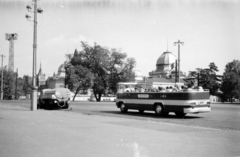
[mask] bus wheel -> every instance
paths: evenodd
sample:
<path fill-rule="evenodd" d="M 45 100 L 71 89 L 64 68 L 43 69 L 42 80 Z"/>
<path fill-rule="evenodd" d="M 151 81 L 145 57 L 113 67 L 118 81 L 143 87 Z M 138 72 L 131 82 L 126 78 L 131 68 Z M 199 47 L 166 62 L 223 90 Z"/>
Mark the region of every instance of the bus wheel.
<path fill-rule="evenodd" d="M 139 113 L 144 113 L 144 110 L 139 110 Z"/>
<path fill-rule="evenodd" d="M 186 114 L 187 113 L 179 112 L 175 112 L 176 116 L 179 117 L 184 117 Z"/>
<path fill-rule="evenodd" d="M 158 104 L 154 106 L 156 107 L 154 108 L 155 112 L 156 115 L 161 116 L 163 115 L 163 109 L 162 105 Z"/>
<path fill-rule="evenodd" d="M 125 105 L 124 103 L 121 103 L 120 107 L 120 111 L 123 113 L 126 113 L 128 110 Z"/>

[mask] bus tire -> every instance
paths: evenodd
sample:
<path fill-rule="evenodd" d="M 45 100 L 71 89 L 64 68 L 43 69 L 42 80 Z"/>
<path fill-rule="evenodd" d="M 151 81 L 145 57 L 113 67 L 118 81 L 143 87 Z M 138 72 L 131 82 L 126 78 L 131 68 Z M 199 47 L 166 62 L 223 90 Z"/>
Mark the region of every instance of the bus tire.
<path fill-rule="evenodd" d="M 175 112 L 175 114 L 176 116 L 181 118 L 185 116 L 186 114 L 187 113 L 179 112 Z"/>
<path fill-rule="evenodd" d="M 156 104 L 154 107 L 155 114 L 159 116 L 162 116 L 164 112 L 163 110 L 163 106 L 160 104 Z"/>
<path fill-rule="evenodd" d="M 126 113 L 128 110 L 123 102 L 122 104 L 121 102 L 120 106 L 120 110 L 122 113 Z"/>
<path fill-rule="evenodd" d="M 144 110 L 139 110 L 139 113 L 144 113 Z"/>

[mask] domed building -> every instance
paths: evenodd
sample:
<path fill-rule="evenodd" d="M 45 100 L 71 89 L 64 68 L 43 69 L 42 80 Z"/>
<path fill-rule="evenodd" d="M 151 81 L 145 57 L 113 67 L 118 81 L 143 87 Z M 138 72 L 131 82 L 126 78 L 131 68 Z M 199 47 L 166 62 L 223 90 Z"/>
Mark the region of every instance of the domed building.
<path fill-rule="evenodd" d="M 65 87 L 65 67 L 67 63 L 65 61 L 64 63 L 60 65 L 58 69 L 58 72 L 55 76 L 55 74 L 51 77 L 48 78 L 46 82 L 47 88 L 52 88 L 52 89 L 54 88 Z"/>
<path fill-rule="evenodd" d="M 60 65 L 58 69 L 58 73 L 56 75 L 54 72 L 53 76 L 49 77 L 46 80 L 46 75 L 42 73 L 42 69 L 40 64 L 40 68 L 37 76 L 37 85 L 39 86 L 38 90 L 41 91 L 43 89 L 50 88 L 50 89 L 62 87 L 65 87 L 65 66 L 66 66 L 68 62 L 66 60 L 64 63 Z"/>
<path fill-rule="evenodd" d="M 165 51 L 167 52 L 163 52 L 163 53 L 158 59 L 156 63 L 156 71 L 149 72 L 149 78 L 175 78 L 176 72 L 177 61 L 177 57 L 173 54 L 171 53 L 173 52 Z M 180 78 L 186 77 L 184 73 L 180 71 Z"/>
<path fill-rule="evenodd" d="M 157 86 L 161 85 L 162 86 L 174 86 L 177 81 L 177 58 L 172 52 L 166 51 L 167 52 L 163 52 L 163 54 L 157 59 L 156 66 L 156 70 L 154 71 L 149 72 L 149 76 L 146 80 L 145 82 L 148 84 L 151 84 Z M 180 73 L 180 82 L 178 82 L 179 85 L 183 85 L 185 82 L 183 79 L 186 77 L 185 72 L 184 74 L 181 70 Z"/>
<path fill-rule="evenodd" d="M 167 51 L 163 53 L 158 59 L 156 63 L 156 71 L 150 72 L 149 75 L 151 77 L 166 77 L 166 75 L 167 75 L 171 72 L 175 70 L 176 58 L 176 56 L 170 52 L 168 51 Z"/>

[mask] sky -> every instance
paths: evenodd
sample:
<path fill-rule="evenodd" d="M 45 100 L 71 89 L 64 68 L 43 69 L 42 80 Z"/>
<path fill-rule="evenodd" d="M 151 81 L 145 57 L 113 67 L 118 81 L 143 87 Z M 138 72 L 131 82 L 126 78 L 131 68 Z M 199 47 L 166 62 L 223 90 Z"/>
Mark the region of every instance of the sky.
<path fill-rule="evenodd" d="M 180 47 L 181 71 L 188 73 L 188 71 L 196 70 L 196 68 L 208 68 L 209 63 L 214 62 L 219 70 L 218 74 L 223 74 L 226 64 L 234 60 L 240 60 L 240 0 L 137 0 L 39 0 L 37 3 L 39 8 L 43 9 L 43 13 L 37 15 L 37 72 L 41 65 L 42 70 L 47 76 L 51 76 L 58 71 L 58 67 L 66 60 L 65 54 L 74 53 L 74 49 L 81 50 L 80 42 L 84 41 L 90 44 L 96 43 L 109 48 L 114 48 L 126 53 L 130 57 L 135 58 L 137 63 L 135 70 L 140 70 L 143 76 L 147 76 L 150 71 L 156 70 L 156 63 L 158 58 L 167 50 L 178 56 L 178 46 L 174 46 L 173 42 L 181 41 L 185 44 Z M 9 43 L 5 38 L 5 33 L 18 33 L 18 38 L 14 43 L 14 70 L 18 69 L 19 76 L 27 75 L 32 76 L 33 49 L 33 22 L 26 19 L 25 16 L 27 14 L 33 18 L 33 13 L 26 9 L 27 4 L 33 7 L 31 0 L 0 0 L 0 54 L 6 55 L 3 64 L 8 66 L 9 47 Z"/>

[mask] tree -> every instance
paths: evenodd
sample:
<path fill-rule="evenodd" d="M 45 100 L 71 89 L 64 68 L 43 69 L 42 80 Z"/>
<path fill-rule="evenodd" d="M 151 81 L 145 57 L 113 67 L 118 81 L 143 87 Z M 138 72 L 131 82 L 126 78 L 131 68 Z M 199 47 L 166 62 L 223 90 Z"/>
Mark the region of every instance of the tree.
<path fill-rule="evenodd" d="M 218 69 L 216 65 L 213 62 L 209 64 L 209 68 L 203 69 L 199 69 L 199 86 L 200 84 L 203 88 L 208 89 L 209 89 L 211 95 L 216 95 L 218 90 L 220 86 L 219 81 L 217 78 L 216 72 L 218 72 Z"/>
<path fill-rule="evenodd" d="M 22 89 L 24 93 L 24 95 L 28 95 L 26 94 L 32 91 L 31 87 L 32 77 L 28 76 L 29 75 L 24 75 L 23 78 L 23 85 Z"/>
<path fill-rule="evenodd" d="M 228 63 L 225 67 L 225 71 L 223 75 L 223 81 L 220 89 L 223 93 L 223 99 L 230 98 L 230 99 L 232 103 L 233 98 L 239 98 L 240 96 L 240 62 L 238 60 L 234 60 L 233 62 Z"/>
<path fill-rule="evenodd" d="M 209 68 L 201 69 L 202 68 L 197 68 L 196 71 L 192 71 L 190 72 L 188 77 L 191 78 L 188 80 L 188 84 L 193 85 L 194 85 L 196 81 L 194 80 L 197 80 L 199 86 L 201 86 L 206 89 L 209 89 L 211 95 L 217 95 L 218 90 L 220 87 L 219 80 L 218 80 L 216 72 L 218 72 L 218 67 L 214 64 L 216 63 L 211 62 L 209 65 Z"/>
<path fill-rule="evenodd" d="M 88 69 L 80 65 L 72 66 L 73 65 L 68 65 L 66 68 L 66 76 L 65 83 L 71 91 L 73 91 L 75 94 L 73 98 L 73 102 L 74 101 L 76 96 L 79 92 L 81 90 L 86 90 L 90 88 L 91 86 L 91 75 L 92 75 Z"/>
<path fill-rule="evenodd" d="M 10 99 L 14 98 L 15 92 L 15 76 L 14 78 L 15 73 L 11 71 L 7 71 L 6 69 L 3 69 L 3 99 Z"/>
<path fill-rule="evenodd" d="M 135 60 L 132 58 L 127 58 L 127 57 L 126 53 L 123 53 L 115 49 L 111 49 L 111 50 L 106 47 L 103 47 L 95 43 L 93 47 L 84 42 L 81 42 L 82 50 L 78 52 L 76 49 L 72 57 L 70 62 L 72 66 L 75 66 L 80 65 L 85 68 L 89 70 L 92 75 L 93 88 L 93 92 L 97 101 L 101 101 L 101 96 L 107 92 L 115 93 L 117 91 L 116 87 L 118 82 L 123 81 L 130 80 L 130 75 L 134 66 L 135 66 Z"/>
<path fill-rule="evenodd" d="M 115 94 L 117 91 L 117 85 L 119 82 L 123 82 L 130 81 L 131 77 L 133 73 L 133 69 L 136 63 L 135 59 L 133 58 L 127 58 L 127 54 L 116 51 L 116 49 L 112 49 L 110 52 L 110 57 L 108 65 L 108 70 L 110 73 L 108 79 L 108 85 L 109 91 L 110 91 Z"/>

